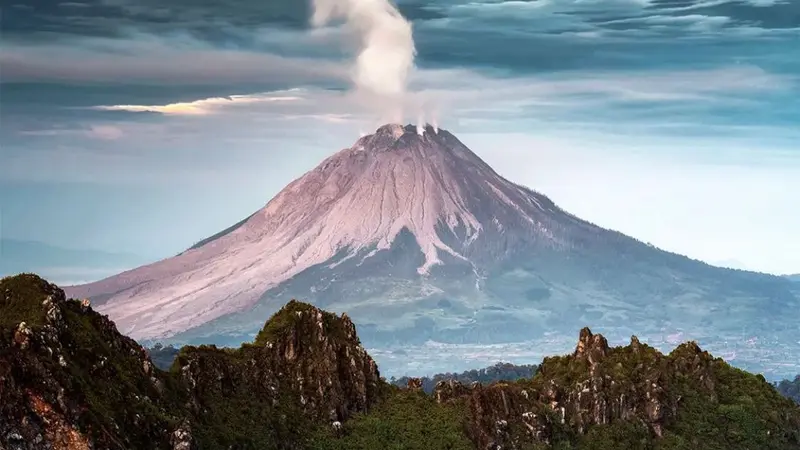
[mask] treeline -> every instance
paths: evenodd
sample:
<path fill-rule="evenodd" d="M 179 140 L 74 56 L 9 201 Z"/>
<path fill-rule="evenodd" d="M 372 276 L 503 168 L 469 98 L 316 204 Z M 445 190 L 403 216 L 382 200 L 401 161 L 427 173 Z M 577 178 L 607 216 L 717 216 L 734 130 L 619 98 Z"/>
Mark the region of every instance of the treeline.
<path fill-rule="evenodd" d="M 477 381 L 482 384 L 487 384 L 498 381 L 514 381 L 525 378 L 532 378 L 538 369 L 538 365 L 516 365 L 509 363 L 498 363 L 492 366 L 476 370 L 470 370 L 459 373 L 445 373 L 437 374 L 432 377 L 421 377 L 422 389 L 430 395 L 438 381 L 453 379 L 467 385 Z M 172 345 L 164 346 L 159 342 L 152 347 L 146 349 L 150 356 L 153 363 L 162 370 L 169 370 L 180 349 Z M 792 380 L 785 380 L 774 384 L 775 388 L 784 396 L 800 404 L 800 374 Z M 410 377 L 405 376 L 400 378 L 391 377 L 389 383 L 405 388 L 408 384 Z"/>
<path fill-rule="evenodd" d="M 791 399 L 800 404 L 800 375 L 797 375 L 793 381 L 788 380 L 784 380 L 779 383 L 776 383 L 776 387 L 779 392 L 786 397 Z"/>
<path fill-rule="evenodd" d="M 439 381 L 452 379 L 460 382 L 466 385 L 476 382 L 483 384 L 487 384 L 498 381 L 514 381 L 525 378 L 532 378 L 538 369 L 538 365 L 516 365 L 509 363 L 497 363 L 495 365 L 477 370 L 475 369 L 466 371 L 459 373 L 445 373 L 437 374 L 432 377 L 421 377 L 422 389 L 428 394 L 432 393 L 435 386 Z M 407 387 L 410 377 L 405 376 L 400 378 L 392 377 L 389 382 L 400 387 Z"/>

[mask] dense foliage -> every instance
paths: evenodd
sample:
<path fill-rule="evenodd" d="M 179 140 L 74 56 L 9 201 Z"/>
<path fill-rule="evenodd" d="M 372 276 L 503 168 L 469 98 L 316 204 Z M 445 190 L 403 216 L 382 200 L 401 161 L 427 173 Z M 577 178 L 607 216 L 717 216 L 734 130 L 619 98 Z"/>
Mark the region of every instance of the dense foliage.
<path fill-rule="evenodd" d="M 0 327 L 7 330 L 12 329 L 22 322 L 35 326 L 44 324 L 46 320 L 46 312 L 42 306 L 43 301 L 51 290 L 49 283 L 33 274 L 22 274 L 14 277 L 7 277 L 0 280 Z"/>
<path fill-rule="evenodd" d="M 368 414 L 361 414 L 346 422 L 342 430 L 338 431 L 329 426 L 316 433 L 309 446 L 316 450 L 374 450 L 378 449 L 429 450 L 469 450 L 474 448 L 464 432 L 463 419 L 464 411 L 457 406 L 437 404 L 431 397 L 419 391 L 402 390 L 398 388 L 393 388 L 387 398 Z"/>

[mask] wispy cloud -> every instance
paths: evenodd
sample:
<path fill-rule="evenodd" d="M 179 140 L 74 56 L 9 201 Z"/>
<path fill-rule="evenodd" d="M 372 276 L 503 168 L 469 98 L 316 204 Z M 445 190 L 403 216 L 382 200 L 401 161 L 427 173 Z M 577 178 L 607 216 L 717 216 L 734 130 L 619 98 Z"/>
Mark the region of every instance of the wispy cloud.
<path fill-rule="evenodd" d="M 168 37 L 136 34 L 126 38 L 76 38 L 60 43 L 37 44 L 15 43 L 6 44 L 0 57 L 4 82 L 65 81 L 78 82 L 117 82 L 188 84 L 219 83 L 287 83 L 290 79 L 293 84 L 318 83 L 345 83 L 348 75 L 344 62 L 297 56 L 286 56 L 251 50 L 213 47 L 190 36 L 174 35 Z"/>
<path fill-rule="evenodd" d="M 103 125 L 89 124 L 84 128 L 67 129 L 61 128 L 45 129 L 23 130 L 19 131 L 19 135 L 24 136 L 46 137 L 63 138 L 84 136 L 91 139 L 108 140 L 116 140 L 122 138 L 125 133 L 120 127 L 111 125 Z"/>
<path fill-rule="evenodd" d="M 415 91 L 409 97 L 407 108 L 408 120 L 414 120 L 418 108 L 434 107 L 438 110 L 448 110 L 454 113 L 491 108 L 512 108 L 516 105 L 539 106 L 562 112 L 618 102 L 656 103 L 700 101 L 730 103 L 736 101 L 737 96 L 762 92 L 775 92 L 791 88 L 796 81 L 793 77 L 769 73 L 756 67 L 741 65 L 710 70 L 671 71 L 667 72 L 647 71 L 621 74 L 600 72 L 589 75 L 581 72 L 563 73 L 558 76 L 494 78 L 466 70 L 429 70 L 417 72 L 412 84 Z M 159 105 L 97 105 L 90 108 L 95 110 L 161 113 L 165 115 L 195 115 L 250 113 L 255 111 L 274 118 L 308 118 L 341 121 L 370 113 L 355 96 L 346 91 L 305 88 L 291 89 L 253 94 L 206 98 L 191 101 Z"/>
<path fill-rule="evenodd" d="M 107 183 L 166 182 L 179 179 L 184 183 L 246 171 L 256 170 L 262 149 L 294 147 L 310 149 L 308 164 L 336 149 L 318 136 L 337 136 L 343 145 L 360 132 L 369 132 L 381 124 L 347 91 L 305 88 L 208 98 L 162 105 L 95 105 L 92 110 L 112 116 L 119 111 L 156 113 L 156 118 L 141 122 L 132 119 L 104 124 L 88 121 L 73 128 L 21 131 L 26 136 L 36 135 L 40 140 L 34 148 L 10 146 L 4 166 L 0 168 L 0 178 L 15 179 L 25 178 L 75 180 Z M 424 119 L 437 122 L 445 128 L 495 130 L 500 132 L 535 131 L 550 136 L 577 132 L 591 141 L 603 136 L 626 136 L 638 142 L 651 141 L 647 146 L 655 152 L 681 152 L 686 143 L 658 149 L 659 142 L 672 142 L 673 135 L 684 135 L 696 142 L 715 140 L 729 149 L 737 142 L 759 142 L 763 145 L 778 145 L 800 137 L 800 133 L 774 126 L 741 123 L 734 114 L 728 123 L 722 115 L 712 123 L 702 118 L 705 108 L 713 107 L 750 114 L 762 107 L 759 97 L 791 91 L 795 81 L 790 77 L 773 74 L 754 67 L 736 66 L 703 71 L 647 71 L 623 73 L 601 72 L 590 75 L 581 72 L 563 73 L 558 76 L 495 78 L 463 69 L 419 70 L 414 81 L 417 106 L 427 102 Z M 117 139 L 112 152 L 102 141 Z M 417 112 L 410 108 L 407 121 L 417 120 Z M 226 154 L 212 151 L 226 147 Z M 313 137 L 307 130 L 314 123 Z"/>
<path fill-rule="evenodd" d="M 183 102 L 160 105 L 100 105 L 92 107 L 91 109 L 109 111 L 150 112 L 159 113 L 167 115 L 206 115 L 216 113 L 226 108 L 250 104 L 300 101 L 301 97 L 289 95 L 259 94 L 251 95 L 232 95 L 228 97 L 218 97 L 202 99 L 190 102 Z"/>

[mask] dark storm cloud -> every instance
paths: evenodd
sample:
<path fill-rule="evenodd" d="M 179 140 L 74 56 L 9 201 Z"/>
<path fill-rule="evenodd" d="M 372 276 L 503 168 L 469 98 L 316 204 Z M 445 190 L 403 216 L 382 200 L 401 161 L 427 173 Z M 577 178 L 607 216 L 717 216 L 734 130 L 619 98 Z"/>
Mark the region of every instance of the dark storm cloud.
<path fill-rule="evenodd" d="M 676 35 L 682 34 L 682 25 L 690 25 L 692 21 L 719 24 L 718 28 L 735 29 L 739 27 L 753 27 L 765 30 L 775 30 L 800 28 L 800 2 L 784 0 L 772 3 L 740 0 L 712 2 L 701 0 L 654 0 L 647 6 L 638 10 L 631 10 L 624 14 L 612 17 L 588 17 L 586 21 L 600 27 L 618 30 L 648 30 L 652 32 L 669 33 Z M 676 25 L 670 28 L 667 24 Z M 699 28 L 693 28 L 696 32 Z"/>
<path fill-rule="evenodd" d="M 697 14 L 719 15 L 729 17 L 734 21 L 742 24 L 753 25 L 761 28 L 770 29 L 795 28 L 800 27 L 800 2 L 793 0 L 789 0 L 762 7 L 746 1 L 734 1 L 712 6 L 699 7 L 694 10 Z"/>
<path fill-rule="evenodd" d="M 166 104 L 227 95 L 255 93 L 311 84 L 329 89 L 346 89 L 349 85 L 347 67 L 347 38 L 338 32 L 314 36 L 307 29 L 310 12 L 308 0 L 258 0 L 223 2 L 216 0 L 90 0 L 75 2 L 39 0 L 6 8 L 1 18 L 4 35 L 3 78 L 4 116 L 51 108 L 50 114 L 78 114 L 58 108 L 116 104 Z M 797 71 L 799 47 L 784 35 L 765 53 L 764 44 L 747 33 L 735 33 L 737 27 L 758 27 L 759 33 L 771 33 L 770 25 L 784 30 L 797 20 L 798 1 L 761 6 L 742 1 L 701 3 L 697 0 L 656 0 L 650 3 L 631 0 L 540 0 L 528 1 L 398 0 L 399 9 L 413 23 L 419 68 L 465 68 L 501 77 L 583 70 L 673 70 L 751 64 L 783 73 Z M 690 53 L 682 39 L 695 39 Z"/>
<path fill-rule="evenodd" d="M 330 84 L 347 78 L 346 68 L 338 61 L 291 57 L 268 53 L 234 48 L 221 48 L 205 45 L 193 39 L 177 36 L 158 38 L 146 35 L 137 35 L 123 39 L 92 40 L 84 38 L 70 42 L 61 42 L 48 45 L 7 45 L 0 56 L 4 82 L 42 82 L 53 80 L 76 83 L 92 81 L 105 83 L 172 84 L 184 85 L 235 84 Z"/>
<path fill-rule="evenodd" d="M 646 3 L 629 0 L 580 1 L 571 0 L 531 1 L 400 0 L 397 7 L 413 23 L 419 63 L 422 67 L 458 66 L 529 72 L 576 69 L 587 63 L 600 68 L 638 67 L 640 60 L 629 53 L 627 47 L 660 46 L 670 59 L 677 45 L 642 41 L 645 37 L 672 38 L 699 36 L 744 26 L 783 29 L 800 26 L 800 2 L 777 2 L 766 7 L 739 0 L 711 3 L 698 0 L 656 0 Z M 84 48 L 95 53 L 148 52 L 146 46 L 120 46 L 113 48 L 105 43 L 98 45 L 86 38 L 117 38 L 123 40 L 139 40 L 143 36 L 159 36 L 165 40 L 186 40 L 224 51 L 235 50 L 291 57 L 303 57 L 332 60 L 349 56 L 339 41 L 310 41 L 307 37 L 309 0 L 242 0 L 227 2 L 216 0 L 90 0 L 75 2 L 41 0 L 5 9 L 1 19 L 4 36 L 10 47 L 17 43 L 70 43 L 70 51 Z M 25 49 L 32 56 L 3 62 L 6 74 L 45 72 L 54 64 L 53 77 L 76 78 L 76 74 L 65 68 L 66 62 L 36 61 L 36 51 Z M 211 78 L 220 74 L 210 65 L 219 64 L 217 57 L 205 61 Z M 221 81 L 246 82 L 234 75 Z M 142 67 L 164 62 L 144 60 Z M 682 55 L 687 62 L 695 60 L 691 55 Z M 87 72 L 101 70 L 89 65 Z M 109 79 L 108 72 L 99 78 Z"/>
<path fill-rule="evenodd" d="M 653 0 L 646 10 L 655 11 L 691 12 L 697 14 L 729 17 L 732 21 L 749 24 L 768 29 L 793 28 L 800 26 L 800 3 L 795 0 L 738 0 L 711 2 L 704 0 Z"/>
<path fill-rule="evenodd" d="M 173 0 L 167 2 L 156 0 L 129 1 L 125 0 L 91 0 L 79 3 L 61 2 L 53 0 L 41 0 L 31 4 L 25 3 L 6 8 L 2 17 L 2 28 L 7 38 L 18 40 L 35 38 L 40 40 L 57 39 L 64 35 L 89 36 L 121 36 L 131 29 L 155 33 L 168 33 L 178 31 L 185 31 L 212 38 L 226 28 L 253 28 L 267 26 L 302 28 L 306 26 L 309 14 L 308 2 L 288 0 L 254 1 L 233 1 L 229 2 L 209 1 Z"/>
<path fill-rule="evenodd" d="M 117 37 L 125 36 L 131 30 L 158 34 L 163 33 L 186 32 L 200 39 L 231 45 L 245 45 L 253 43 L 236 30 L 252 30 L 266 27 L 298 30 L 309 29 L 310 0 L 239 0 L 224 2 L 216 0 L 138 0 L 90 0 L 79 2 L 66 2 L 55 0 L 41 0 L 31 3 L 16 3 L 5 9 L 0 21 L 5 37 L 12 40 L 43 41 L 62 39 L 66 36 L 84 36 Z M 398 5 L 401 13 L 410 20 L 427 20 L 446 17 L 436 6 L 420 2 L 403 2 Z"/>

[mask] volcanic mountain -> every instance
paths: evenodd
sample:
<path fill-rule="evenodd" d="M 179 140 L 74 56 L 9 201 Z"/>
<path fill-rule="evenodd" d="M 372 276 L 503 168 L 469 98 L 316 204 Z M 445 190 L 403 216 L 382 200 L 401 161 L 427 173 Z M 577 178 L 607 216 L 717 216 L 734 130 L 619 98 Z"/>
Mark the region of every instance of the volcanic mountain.
<path fill-rule="evenodd" d="M 250 339 L 268 317 L 293 296 L 337 312 L 346 311 L 354 320 L 366 345 L 413 344 L 427 341 L 487 343 L 510 342 L 535 332 L 566 333 L 586 324 L 602 328 L 607 335 L 626 334 L 631 326 L 657 334 L 683 332 L 715 337 L 789 333 L 799 303 L 787 278 L 719 268 L 671 253 L 584 221 L 562 210 L 547 197 L 503 178 L 447 130 L 390 124 L 360 139 L 350 148 L 341 150 L 284 188 L 265 207 L 235 225 L 199 243 L 179 255 L 90 284 L 67 288 L 68 296 L 91 298 L 94 307 L 114 320 L 122 331 L 137 339 L 232 343 Z"/>

